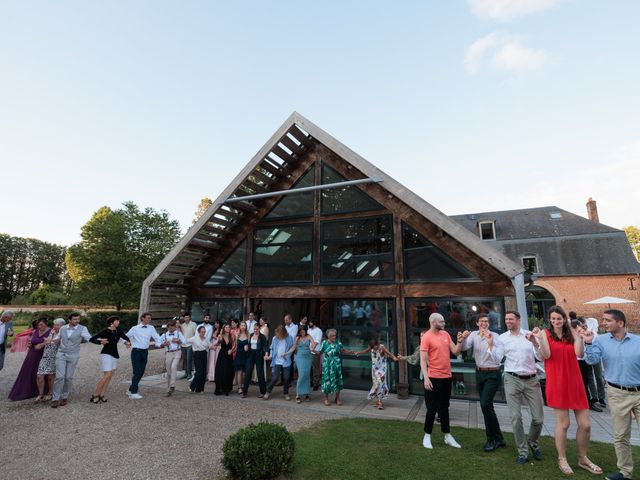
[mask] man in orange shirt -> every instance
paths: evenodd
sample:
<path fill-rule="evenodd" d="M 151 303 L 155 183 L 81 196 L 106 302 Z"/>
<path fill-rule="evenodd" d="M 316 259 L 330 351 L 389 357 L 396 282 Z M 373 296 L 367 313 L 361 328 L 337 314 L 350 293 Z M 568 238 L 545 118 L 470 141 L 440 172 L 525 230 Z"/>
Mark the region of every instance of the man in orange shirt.
<path fill-rule="evenodd" d="M 450 353 L 458 356 L 462 348 L 464 339 L 470 335 L 468 331 L 457 333 L 457 345 L 453 342 L 450 335 L 445 330 L 445 319 L 440 313 L 432 313 L 429 318 L 430 328 L 421 338 L 420 349 L 420 361 L 421 369 L 424 379 L 424 394 L 427 411 L 425 417 L 423 446 L 428 449 L 432 449 L 431 435 L 436 414 L 439 414 L 445 444 L 457 448 L 462 448 L 450 433 L 449 410 L 449 405 L 452 383 L 452 376 L 450 358 Z"/>

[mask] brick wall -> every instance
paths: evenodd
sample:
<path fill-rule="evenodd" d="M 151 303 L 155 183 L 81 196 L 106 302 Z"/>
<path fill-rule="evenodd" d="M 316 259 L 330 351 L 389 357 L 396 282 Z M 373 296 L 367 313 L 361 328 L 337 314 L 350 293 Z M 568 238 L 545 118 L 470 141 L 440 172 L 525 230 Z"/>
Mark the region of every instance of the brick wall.
<path fill-rule="evenodd" d="M 536 280 L 535 284 L 546 289 L 555 297 L 556 303 L 562 307 L 568 312 L 573 310 L 580 316 L 593 317 L 599 320 L 602 318 L 602 312 L 610 307 L 607 305 L 584 305 L 585 302 L 606 296 L 618 297 L 639 302 L 632 304 L 611 304 L 611 308 L 621 310 L 627 318 L 629 329 L 635 332 L 640 332 L 640 288 L 638 276 L 628 275 L 601 275 L 599 276 L 577 276 L 557 277 L 545 276 Z M 636 290 L 631 290 L 630 278 L 634 279 L 633 284 Z"/>

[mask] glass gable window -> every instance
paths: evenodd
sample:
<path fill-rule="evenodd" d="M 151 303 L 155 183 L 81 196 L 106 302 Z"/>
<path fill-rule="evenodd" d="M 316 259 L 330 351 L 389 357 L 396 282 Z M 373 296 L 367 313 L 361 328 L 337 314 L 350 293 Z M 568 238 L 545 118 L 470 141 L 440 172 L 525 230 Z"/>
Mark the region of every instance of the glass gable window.
<path fill-rule="evenodd" d="M 265 220 L 271 220 L 283 218 L 306 217 L 313 216 L 314 210 L 314 192 L 292 194 L 284 196 L 266 216 Z M 315 182 L 315 166 L 312 166 L 291 189 L 314 186 Z"/>
<path fill-rule="evenodd" d="M 383 209 L 383 207 L 356 186 L 345 186 L 347 187 L 326 189 L 321 191 L 321 214 L 325 215 L 330 214 Z M 326 165 L 322 166 L 322 184 L 327 184 L 344 182 L 347 180 L 334 170 Z"/>
<path fill-rule="evenodd" d="M 390 281 L 394 279 L 393 251 L 393 235 L 392 218 L 389 214 L 384 216 L 342 221 L 323 222 L 321 228 L 322 255 L 321 282 L 369 282 Z"/>
<path fill-rule="evenodd" d="M 245 281 L 245 270 L 247 247 L 247 243 L 245 239 L 236 249 L 222 264 L 216 271 L 203 285 L 205 287 L 228 286 L 237 286 L 244 285 Z"/>
<path fill-rule="evenodd" d="M 437 282 L 436 281 L 442 282 L 472 280 L 478 280 L 475 276 L 464 267 L 426 239 L 412 228 L 403 223 L 404 273 L 405 279 L 409 281 L 414 280 Z"/>
<path fill-rule="evenodd" d="M 201 322 L 204 316 L 205 312 L 208 312 L 211 316 L 212 324 L 214 320 L 219 320 L 223 323 L 228 322 L 232 319 L 241 319 L 243 310 L 243 299 L 221 299 L 219 300 L 210 300 L 194 301 L 192 302 L 190 311 L 193 321 L 197 322 Z"/>
<path fill-rule="evenodd" d="M 274 284 L 285 282 L 306 283 L 312 281 L 313 274 L 312 249 L 312 236 L 313 228 L 311 224 L 301 224 L 303 225 L 282 226 L 262 228 L 254 230 L 253 277 L 253 283 Z"/>

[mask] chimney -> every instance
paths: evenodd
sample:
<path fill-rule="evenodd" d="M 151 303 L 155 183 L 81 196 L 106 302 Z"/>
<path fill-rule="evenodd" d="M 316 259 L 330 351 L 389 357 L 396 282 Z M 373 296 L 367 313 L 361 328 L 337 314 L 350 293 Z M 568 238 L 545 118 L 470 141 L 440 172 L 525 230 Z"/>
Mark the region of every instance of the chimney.
<path fill-rule="evenodd" d="M 599 223 L 599 218 L 597 208 L 596 201 L 591 198 L 593 197 L 589 197 L 587 204 L 586 204 L 589 221 L 590 220 L 594 222 Z"/>

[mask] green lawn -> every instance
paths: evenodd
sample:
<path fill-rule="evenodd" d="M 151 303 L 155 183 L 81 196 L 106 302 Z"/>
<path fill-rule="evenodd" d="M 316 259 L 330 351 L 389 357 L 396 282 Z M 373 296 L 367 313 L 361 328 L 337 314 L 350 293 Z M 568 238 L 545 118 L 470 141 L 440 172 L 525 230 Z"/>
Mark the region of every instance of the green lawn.
<path fill-rule="evenodd" d="M 545 458 L 540 462 L 531 461 L 525 465 L 517 465 L 512 433 L 506 434 L 508 446 L 492 453 L 484 453 L 482 449 L 485 440 L 484 431 L 459 428 L 453 428 L 452 433 L 463 448 L 459 451 L 443 444 L 442 434 L 437 429 L 432 436 L 434 450 L 425 450 L 421 444 L 423 435 L 422 424 L 417 422 L 362 419 L 344 419 L 319 422 L 310 428 L 295 433 L 296 451 L 292 471 L 287 478 L 308 480 L 317 479 L 415 479 L 537 479 L 566 478 L 557 467 L 555 447 L 551 437 L 543 437 L 540 445 Z M 605 473 L 617 472 L 613 445 L 592 442 L 589 453 L 591 460 L 602 467 Z M 570 442 L 568 455 L 570 463 L 575 472 L 574 478 L 601 478 L 577 467 L 575 442 Z M 640 458 L 640 447 L 634 447 L 634 458 Z"/>

